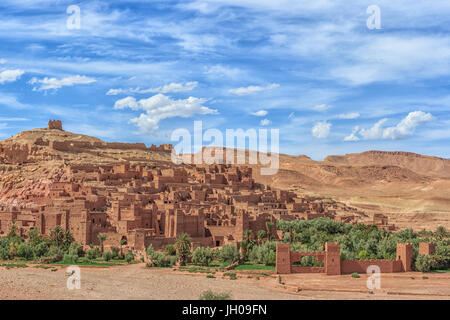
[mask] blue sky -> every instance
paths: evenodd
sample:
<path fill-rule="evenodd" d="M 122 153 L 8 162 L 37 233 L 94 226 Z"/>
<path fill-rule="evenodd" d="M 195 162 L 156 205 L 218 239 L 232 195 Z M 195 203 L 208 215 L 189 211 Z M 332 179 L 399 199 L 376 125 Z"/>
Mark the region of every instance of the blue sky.
<path fill-rule="evenodd" d="M 377 150 L 407 151 L 449 158 L 450 132 L 450 2 L 438 0 L 395 1 L 301 0 L 237 0 L 133 1 L 2 0 L 0 4 L 0 140 L 23 130 L 45 126 L 48 119 L 61 119 L 66 130 L 96 136 L 106 141 L 139 142 L 150 144 L 170 143 L 170 134 L 177 128 L 193 129 L 193 120 L 202 120 L 204 128 L 230 129 L 275 128 L 280 129 L 280 153 L 305 154 L 318 161 L 327 155 Z M 365 23 L 371 14 L 366 11 L 369 5 L 378 5 L 381 15 L 381 29 L 369 29 Z M 72 5 L 80 7 L 80 29 L 69 29 L 67 8 Z"/>

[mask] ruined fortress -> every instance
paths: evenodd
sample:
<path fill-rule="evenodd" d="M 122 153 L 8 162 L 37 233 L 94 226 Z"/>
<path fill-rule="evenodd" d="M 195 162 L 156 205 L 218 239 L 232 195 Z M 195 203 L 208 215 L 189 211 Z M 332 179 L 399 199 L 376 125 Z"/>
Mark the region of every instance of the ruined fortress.
<path fill-rule="evenodd" d="M 0 236 L 5 236 L 14 222 L 21 236 L 26 236 L 31 228 L 37 228 L 41 234 L 49 234 L 52 229 L 59 225 L 64 231 L 69 229 L 75 240 L 86 246 L 90 244 L 99 245 L 98 234 L 106 234 L 105 247 L 117 246 L 124 239 L 127 249 L 140 253 L 151 244 L 158 249 L 175 242 L 176 237 L 182 233 L 190 234 L 194 245 L 215 247 L 242 241 L 245 230 L 251 230 L 254 237 L 259 230 L 264 230 L 275 239 L 281 239 L 281 233 L 276 231 L 276 220 L 312 219 L 326 217 L 344 222 L 355 222 L 362 213 L 337 202 L 325 202 L 318 199 L 301 197 L 294 192 L 272 189 L 268 186 L 256 183 L 252 175 L 252 168 L 245 166 L 219 165 L 191 165 L 176 166 L 171 163 L 152 164 L 148 162 L 130 161 L 121 161 L 105 165 L 92 163 L 64 163 L 60 177 L 51 181 L 46 192 L 37 192 L 29 188 L 21 193 L 24 204 L 10 205 L 0 204 Z M 3 161 L 26 163 L 30 161 L 25 149 L 54 151 L 75 154 L 82 152 L 94 153 L 104 149 L 137 150 L 148 152 L 168 152 L 172 150 L 172 145 L 152 146 L 148 148 L 143 144 L 109 143 L 98 141 L 81 141 L 75 140 L 53 141 L 37 138 L 32 145 L 9 148 L 0 146 L 0 152 L 10 155 Z M 384 216 L 377 214 L 372 222 L 380 228 L 393 229 Z M 47 130 L 63 130 L 61 120 L 49 121 Z M 45 190 L 46 186 L 40 185 L 36 191 Z"/>

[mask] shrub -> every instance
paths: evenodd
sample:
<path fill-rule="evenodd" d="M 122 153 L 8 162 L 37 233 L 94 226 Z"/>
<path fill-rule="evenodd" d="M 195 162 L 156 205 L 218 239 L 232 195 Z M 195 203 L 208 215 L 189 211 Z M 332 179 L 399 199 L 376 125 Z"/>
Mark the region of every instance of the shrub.
<path fill-rule="evenodd" d="M 78 259 L 78 255 L 64 254 L 63 259 L 64 262 L 67 263 L 77 263 Z"/>
<path fill-rule="evenodd" d="M 423 272 L 428 272 L 435 268 L 436 263 L 435 259 L 432 256 L 424 255 L 419 254 L 416 259 L 415 265 L 415 269 L 418 271 Z"/>
<path fill-rule="evenodd" d="M 108 261 L 110 261 L 112 258 L 112 253 L 110 252 L 104 252 L 102 256 L 103 260 Z"/>
<path fill-rule="evenodd" d="M 218 292 L 214 292 L 211 290 L 206 290 L 208 291 L 204 291 L 199 298 L 199 300 L 230 300 L 231 298 L 231 294 L 227 292 L 221 292 L 223 293 Z"/>
<path fill-rule="evenodd" d="M 10 259 L 9 250 L 6 249 L 2 247 L 0 247 L 0 259 L 3 260 L 8 260 Z"/>
<path fill-rule="evenodd" d="M 32 247 L 33 254 L 35 258 L 36 259 L 37 259 L 48 254 L 49 248 L 46 242 L 40 242 Z"/>
<path fill-rule="evenodd" d="M 358 260 L 365 260 L 369 258 L 369 255 L 367 251 L 365 250 L 361 250 L 358 254 Z"/>
<path fill-rule="evenodd" d="M 126 262 L 131 263 L 135 259 L 133 254 L 131 253 L 127 253 L 125 257 Z"/>
<path fill-rule="evenodd" d="M 203 266 L 209 266 L 213 259 L 213 254 L 211 249 L 206 247 L 197 247 L 194 251 L 192 257 L 192 262 L 195 264 Z"/>
<path fill-rule="evenodd" d="M 303 256 L 300 262 L 296 263 L 296 265 L 307 267 L 323 267 L 323 262 L 318 260 L 313 256 Z"/>
<path fill-rule="evenodd" d="M 33 251 L 31 247 L 28 243 L 22 243 L 18 245 L 17 250 L 17 256 L 23 258 L 27 260 L 29 260 L 33 258 Z"/>
<path fill-rule="evenodd" d="M 111 258 L 114 259 L 118 259 L 119 257 L 119 248 L 118 248 L 114 246 L 113 246 L 109 249 L 111 249 Z"/>
<path fill-rule="evenodd" d="M 251 252 L 250 251 L 249 259 L 252 263 L 256 264 L 275 265 L 276 259 L 276 243 L 271 241 L 268 241 L 263 244 L 265 245 L 258 246 L 254 246 Z"/>
<path fill-rule="evenodd" d="M 82 252 L 82 248 L 81 244 L 80 244 L 76 242 L 72 242 L 69 247 L 69 249 L 68 251 L 69 255 L 80 256 Z"/>
<path fill-rule="evenodd" d="M 174 245 L 170 244 L 165 247 L 165 253 L 170 256 L 172 256 L 176 255 L 176 250 Z"/>
<path fill-rule="evenodd" d="M 148 256 L 150 260 L 148 264 L 148 266 L 153 267 L 169 267 L 173 266 L 176 262 L 177 261 L 177 257 L 173 255 L 166 255 L 160 252 L 156 252 L 151 244 L 150 244 L 146 251 L 147 255 Z"/>
<path fill-rule="evenodd" d="M 360 275 L 357 273 L 355 272 L 351 274 L 351 277 L 354 278 L 360 278 Z"/>
<path fill-rule="evenodd" d="M 39 263 L 46 264 L 57 262 L 62 260 L 62 257 L 60 256 L 43 256 L 39 258 Z"/>
<path fill-rule="evenodd" d="M 86 252 L 86 256 L 89 260 L 93 260 L 101 256 L 101 252 L 99 248 L 91 248 Z"/>
<path fill-rule="evenodd" d="M 239 260 L 240 256 L 239 252 L 236 246 L 234 245 L 224 245 L 222 248 L 221 252 L 220 250 L 220 258 L 222 262 L 229 262 L 233 263 Z"/>
<path fill-rule="evenodd" d="M 63 259 L 64 253 L 59 247 L 55 245 L 51 245 L 47 253 L 47 257 L 50 257 L 49 261 L 50 260 L 53 262 L 60 261 Z"/>

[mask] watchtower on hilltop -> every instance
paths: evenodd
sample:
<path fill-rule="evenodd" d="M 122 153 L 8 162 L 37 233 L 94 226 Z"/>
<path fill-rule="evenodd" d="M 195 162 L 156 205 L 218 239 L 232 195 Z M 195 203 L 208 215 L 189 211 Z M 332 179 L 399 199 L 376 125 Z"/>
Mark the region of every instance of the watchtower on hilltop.
<path fill-rule="evenodd" d="M 63 130 L 62 127 L 62 121 L 60 120 L 49 120 L 48 125 L 48 129 L 52 129 Z"/>

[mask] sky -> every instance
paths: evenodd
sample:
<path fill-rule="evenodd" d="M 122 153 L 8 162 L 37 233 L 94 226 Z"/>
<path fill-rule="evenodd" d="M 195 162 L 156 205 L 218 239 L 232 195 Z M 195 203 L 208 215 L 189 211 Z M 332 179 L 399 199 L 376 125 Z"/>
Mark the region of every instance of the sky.
<path fill-rule="evenodd" d="M 65 130 L 98 137 L 105 141 L 142 142 L 148 144 L 174 143 L 170 138 L 175 129 L 184 128 L 193 132 L 195 121 L 202 121 L 203 129 L 216 128 L 225 134 L 225 129 L 279 129 L 280 152 L 293 155 L 305 154 L 318 161 L 330 155 L 360 152 L 370 150 L 405 151 L 450 158 L 450 0 L 372 0 L 368 1 L 330 0 L 165 0 L 145 1 L 1 0 L 0 5 L 0 139 L 8 138 L 23 130 L 45 127 L 49 119 L 61 119 Z"/>

